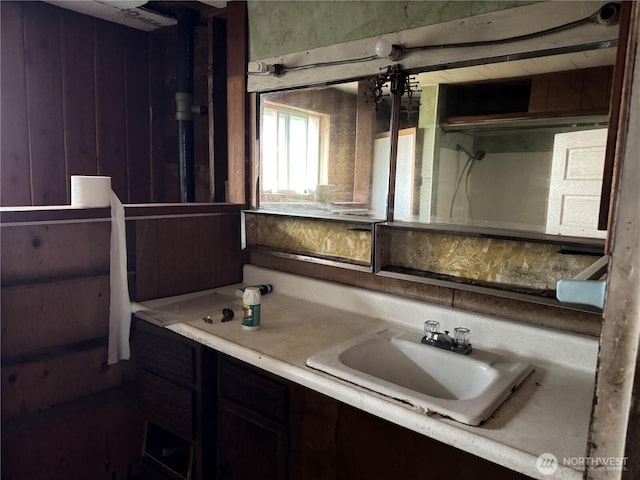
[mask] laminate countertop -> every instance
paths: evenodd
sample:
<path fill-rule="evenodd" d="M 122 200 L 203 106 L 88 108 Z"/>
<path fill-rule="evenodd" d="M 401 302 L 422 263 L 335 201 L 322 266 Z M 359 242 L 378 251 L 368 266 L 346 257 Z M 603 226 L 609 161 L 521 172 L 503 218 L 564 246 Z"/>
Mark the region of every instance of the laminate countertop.
<path fill-rule="evenodd" d="M 395 296 L 246 265 L 243 284 L 135 304 L 138 316 L 165 326 L 175 332 L 221 352 L 419 433 L 529 476 L 541 479 L 580 479 L 584 474 L 579 469 L 585 454 L 594 388 L 598 342 L 596 338 L 562 332 L 481 315 Z M 395 326 L 414 331 L 419 340 L 425 319 L 438 319 L 444 330 L 463 325 L 471 329 L 473 348 L 509 354 L 531 363 L 536 370 L 511 397 L 482 426 L 468 426 L 436 414 L 424 414 L 411 406 L 344 381 L 306 366 L 306 359 L 331 347 L 364 334 Z M 266 283 L 273 284 L 273 292 L 262 297 L 261 328 L 255 332 L 241 329 L 242 299 L 234 294 L 238 287 Z M 558 460 L 557 469 L 552 473 L 547 469 L 539 469 L 539 456 L 543 454 L 553 454 Z M 235 320 L 221 323 L 222 307 L 233 308 Z M 211 315 L 212 323 L 202 321 L 205 315 Z"/>

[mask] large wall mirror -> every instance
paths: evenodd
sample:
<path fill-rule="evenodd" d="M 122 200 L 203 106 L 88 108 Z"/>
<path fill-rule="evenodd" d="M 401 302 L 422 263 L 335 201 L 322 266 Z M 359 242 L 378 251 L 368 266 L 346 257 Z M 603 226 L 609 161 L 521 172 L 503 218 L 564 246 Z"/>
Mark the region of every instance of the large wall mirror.
<path fill-rule="evenodd" d="M 465 227 L 466 231 L 480 227 L 519 232 L 518 237 L 531 233 L 602 239 L 606 233 L 597 229 L 611 87 L 616 48 L 602 44 L 595 48 L 495 63 L 411 73 L 412 93 L 401 98 L 394 189 L 393 221 Z M 378 80 L 366 79 L 330 85 L 262 93 L 259 97 L 260 167 L 258 202 L 260 209 L 313 216 L 357 215 L 386 221 L 391 146 L 390 121 L 394 98 Z"/>
<path fill-rule="evenodd" d="M 398 152 L 395 197 L 400 206 L 395 208 L 393 219 L 398 221 L 483 227 L 602 239 L 606 232 L 597 230 L 606 141 L 611 82 L 616 48 L 604 48 L 513 61 L 414 74 L 414 82 L 419 90 L 403 102 Z"/>
<path fill-rule="evenodd" d="M 345 215 L 359 215 L 358 223 L 375 223 L 372 237 L 373 271 L 378 274 L 424 282 L 526 297 L 554 304 L 557 281 L 576 277 L 601 257 L 606 233 L 598 228 L 603 180 L 607 146 L 618 29 L 617 16 L 603 14 L 619 12 L 617 7 L 585 2 L 562 4 L 560 14 L 545 1 L 518 10 L 519 14 L 499 13 L 476 16 L 473 21 L 451 22 L 358 41 L 313 52 L 313 64 L 306 53 L 265 59 L 286 69 L 283 76 L 254 75 L 252 86 L 258 94 L 260 165 L 256 203 L 264 211 L 352 221 L 349 232 L 363 229 Z M 365 56 L 384 39 L 399 56 L 373 59 Z M 348 79 L 344 83 L 311 86 L 334 78 Z M 341 55 L 368 61 L 345 65 Z M 322 247 L 305 250 L 304 255 L 321 256 Z M 498 22 L 511 32 L 499 35 L 493 30 Z M 287 232 L 281 235 L 294 239 L 307 234 Z M 350 79 L 377 73 L 376 77 L 359 80 Z M 529 14 L 536 18 L 536 25 L 528 26 Z M 292 251 L 284 244 L 276 248 Z M 559 17 L 550 19 L 550 10 Z"/>
<path fill-rule="evenodd" d="M 258 202 L 261 209 L 313 216 L 339 216 L 348 215 L 365 216 L 374 219 L 386 219 L 386 214 L 390 156 L 390 127 L 391 97 L 378 97 L 373 92 L 380 87 L 374 78 L 331 85 L 264 93 L 259 96 L 260 174 Z"/>

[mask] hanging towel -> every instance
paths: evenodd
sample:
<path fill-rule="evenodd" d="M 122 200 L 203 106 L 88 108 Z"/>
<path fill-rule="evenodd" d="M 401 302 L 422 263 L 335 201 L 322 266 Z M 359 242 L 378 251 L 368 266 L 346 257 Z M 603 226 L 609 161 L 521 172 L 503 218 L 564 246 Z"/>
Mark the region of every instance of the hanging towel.
<path fill-rule="evenodd" d="M 130 358 L 129 336 L 132 308 L 128 289 L 126 240 L 124 207 L 111 189 L 111 178 L 106 176 L 93 176 L 71 175 L 71 205 L 80 208 L 96 208 L 111 207 L 110 273 L 110 305 L 108 351 L 108 365 Z"/>

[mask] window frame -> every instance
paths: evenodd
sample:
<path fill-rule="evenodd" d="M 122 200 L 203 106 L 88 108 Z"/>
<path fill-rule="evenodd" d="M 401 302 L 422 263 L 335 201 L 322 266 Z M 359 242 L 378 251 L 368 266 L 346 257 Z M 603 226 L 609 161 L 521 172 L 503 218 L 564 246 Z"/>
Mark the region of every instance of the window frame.
<path fill-rule="evenodd" d="M 276 102 L 266 100 L 261 104 L 260 117 L 260 136 L 264 136 L 264 115 L 265 109 L 275 110 L 278 114 L 283 113 L 289 115 L 295 115 L 318 119 L 319 128 L 318 151 L 318 172 L 316 185 L 328 183 L 328 171 L 329 161 L 328 157 L 330 136 L 330 114 L 323 113 L 317 111 L 299 107 L 294 107 Z M 280 195 L 285 197 L 290 196 L 295 196 L 299 197 L 310 194 L 290 189 L 278 189 L 269 193 L 264 191 L 264 183 L 261 182 L 259 194 L 266 194 Z M 264 180 L 264 154 L 260 145 L 260 177 Z"/>

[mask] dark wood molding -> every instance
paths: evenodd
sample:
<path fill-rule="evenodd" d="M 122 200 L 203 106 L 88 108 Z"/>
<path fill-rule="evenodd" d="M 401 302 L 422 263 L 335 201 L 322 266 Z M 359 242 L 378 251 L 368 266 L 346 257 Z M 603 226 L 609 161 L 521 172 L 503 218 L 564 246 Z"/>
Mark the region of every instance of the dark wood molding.
<path fill-rule="evenodd" d="M 228 4 L 227 11 L 227 77 L 228 169 L 228 196 L 227 201 L 241 204 L 248 205 L 248 125 L 247 79 L 246 68 L 248 57 L 247 18 L 247 6 L 245 1 L 233 1 Z"/>
<path fill-rule="evenodd" d="M 67 205 L 56 205 L 54 206 L 15 207 L 0 207 L 0 224 L 38 222 L 53 222 L 75 220 L 98 221 L 110 221 L 110 208 L 78 208 Z M 226 214 L 240 212 L 244 206 L 228 203 L 155 203 L 153 204 L 130 204 L 124 205 L 127 220 L 145 217 Z"/>
<path fill-rule="evenodd" d="M 615 196 L 618 170 L 618 146 L 624 143 L 624 131 L 618 129 L 622 119 L 627 116 L 628 103 L 622 98 L 629 95 L 630 82 L 629 75 L 629 52 L 629 45 L 633 40 L 629 34 L 632 9 L 636 8 L 633 1 L 623 1 L 621 9 L 616 60 L 611 85 L 610 106 L 606 149 L 598 224 L 598 230 L 610 230 L 613 204 L 612 196 Z M 609 254 L 609 239 L 604 250 Z"/>

